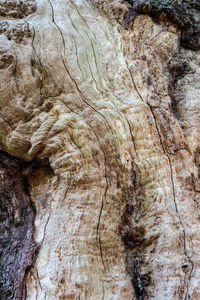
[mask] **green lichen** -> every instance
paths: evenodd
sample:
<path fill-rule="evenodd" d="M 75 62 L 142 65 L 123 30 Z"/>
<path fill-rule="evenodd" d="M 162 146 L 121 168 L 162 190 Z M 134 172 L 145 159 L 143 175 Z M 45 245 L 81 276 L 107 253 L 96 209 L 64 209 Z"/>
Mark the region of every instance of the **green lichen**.
<path fill-rule="evenodd" d="M 200 1 L 198 0 L 141 0 L 143 1 L 135 0 L 124 0 L 130 3 L 132 7 L 127 14 L 131 15 L 134 13 L 147 14 L 152 17 L 156 21 L 158 21 L 161 14 L 165 14 L 169 20 L 178 27 L 181 31 L 181 37 L 180 41 L 182 46 L 196 51 L 200 49 Z M 127 21 L 127 15 L 125 17 Z"/>

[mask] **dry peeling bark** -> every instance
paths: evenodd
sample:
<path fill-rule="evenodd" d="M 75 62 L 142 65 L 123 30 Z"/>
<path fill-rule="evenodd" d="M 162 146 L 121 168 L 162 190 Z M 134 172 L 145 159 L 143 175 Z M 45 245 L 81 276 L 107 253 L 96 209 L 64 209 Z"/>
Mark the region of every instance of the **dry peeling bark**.
<path fill-rule="evenodd" d="M 105 300 L 130 299 L 186 299 L 198 300 L 200 296 L 200 231 L 199 227 L 200 183 L 200 104 L 198 26 L 198 6 L 188 7 L 189 1 L 177 2 L 176 11 L 179 16 L 180 5 L 184 5 L 185 12 L 193 27 L 177 23 L 171 8 L 162 7 L 162 1 L 134 1 L 72 0 L 4 1 L 0 0 L 0 139 L 1 151 L 0 155 L 1 229 L 0 283 L 1 299 L 51 300 L 56 299 L 100 299 Z M 183 37 L 188 30 L 194 33 L 185 41 Z"/>

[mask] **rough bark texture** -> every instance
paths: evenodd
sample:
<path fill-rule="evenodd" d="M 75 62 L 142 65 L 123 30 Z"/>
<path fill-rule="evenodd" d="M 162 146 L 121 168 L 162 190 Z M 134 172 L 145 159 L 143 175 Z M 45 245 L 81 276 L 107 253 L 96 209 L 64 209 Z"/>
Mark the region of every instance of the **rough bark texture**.
<path fill-rule="evenodd" d="M 149 1 L 73 0 L 4 1 L 0 0 L 0 142 L 1 147 L 0 162 L 1 223 L 0 290 L 2 299 L 52 300 L 57 299 L 95 299 L 114 300 L 175 299 L 200 300 L 200 229 L 199 225 L 200 185 L 200 98 L 199 8 L 198 1 Z M 37 246 L 37 256 L 33 259 Z"/>
<path fill-rule="evenodd" d="M 34 217 L 35 215 L 33 206 L 31 204 L 29 196 L 27 193 L 25 180 L 22 174 L 22 166 L 17 159 L 14 159 L 0 152 L 0 200 L 1 198 L 0 207 L 0 299 L 24 299 L 25 296 L 24 291 L 24 278 L 26 269 L 32 265 L 33 258 L 35 251 L 35 245 L 33 241 L 34 224 Z"/>

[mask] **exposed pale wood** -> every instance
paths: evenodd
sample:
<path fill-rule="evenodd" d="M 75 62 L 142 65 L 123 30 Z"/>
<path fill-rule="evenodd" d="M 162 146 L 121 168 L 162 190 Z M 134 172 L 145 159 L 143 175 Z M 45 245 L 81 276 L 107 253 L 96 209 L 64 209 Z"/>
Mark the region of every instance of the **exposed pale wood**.
<path fill-rule="evenodd" d="M 36 208 L 34 241 L 38 247 L 32 266 L 25 274 L 26 300 L 83 299 L 97 300 L 166 299 L 187 299 L 198 300 L 200 296 L 200 277 L 199 260 L 200 244 L 199 209 L 200 125 L 199 52 L 183 49 L 180 45 L 180 31 L 164 19 L 157 24 L 147 15 L 137 15 L 132 26 L 128 28 L 121 26 L 120 15 L 127 11 L 127 4 L 121 2 L 74 0 L 52 0 L 24 1 L 24 8 L 11 0 L 12 11 L 0 1 L 5 11 L 0 17 L 0 141 L 2 150 L 26 163 L 24 172 L 32 204 Z"/>

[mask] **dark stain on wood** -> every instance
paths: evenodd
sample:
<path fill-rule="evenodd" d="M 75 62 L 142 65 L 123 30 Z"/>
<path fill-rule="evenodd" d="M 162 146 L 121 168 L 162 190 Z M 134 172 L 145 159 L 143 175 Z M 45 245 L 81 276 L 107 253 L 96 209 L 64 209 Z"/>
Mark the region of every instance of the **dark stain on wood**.
<path fill-rule="evenodd" d="M 177 26 L 181 30 L 180 42 L 183 47 L 191 49 L 195 51 L 200 50 L 200 4 L 199 0 L 185 0 L 181 1 L 165 0 L 125 0 L 130 8 L 124 16 L 124 25 L 127 30 L 127 27 L 132 28 L 133 24 L 136 14 L 146 14 L 153 18 L 154 21 L 158 22 L 163 21 L 163 18 L 171 22 Z"/>
<path fill-rule="evenodd" d="M 25 177 L 22 175 L 23 173 L 24 164 L 17 159 L 10 156 L 1 151 L 0 152 L 0 300 L 19 299 L 25 299 L 25 292 L 24 279 L 27 268 L 31 266 L 33 261 L 36 248 L 33 238 L 34 232 L 34 226 L 35 210 L 30 198 L 28 191 L 28 186 Z"/>

